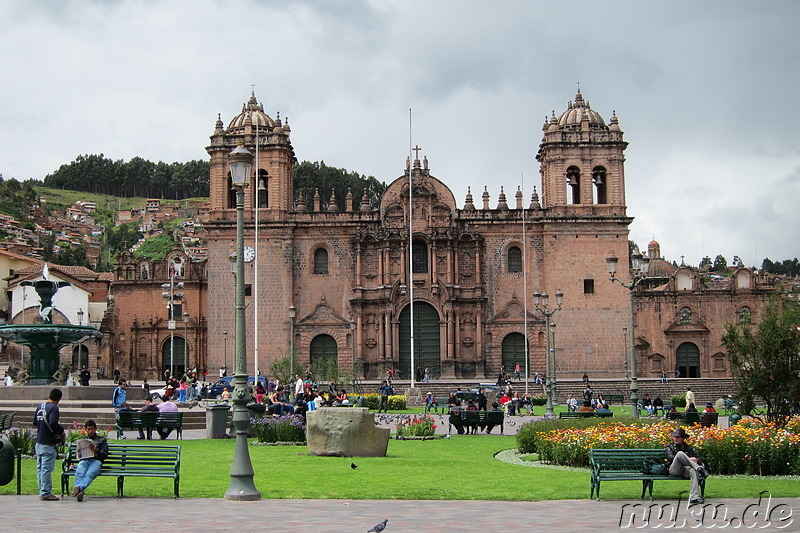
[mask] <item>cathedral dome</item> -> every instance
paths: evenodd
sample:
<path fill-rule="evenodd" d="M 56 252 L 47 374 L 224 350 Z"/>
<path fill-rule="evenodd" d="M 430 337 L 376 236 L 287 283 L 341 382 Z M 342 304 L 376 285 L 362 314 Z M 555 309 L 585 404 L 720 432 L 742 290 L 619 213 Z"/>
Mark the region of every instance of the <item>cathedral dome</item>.
<path fill-rule="evenodd" d="M 654 278 L 669 278 L 677 271 L 677 267 L 662 258 L 651 259 L 648 269 L 647 277 Z"/>
<path fill-rule="evenodd" d="M 569 102 L 568 108 L 558 119 L 558 124 L 559 128 L 574 129 L 579 129 L 584 116 L 586 116 L 591 129 L 608 129 L 602 116 L 591 108 L 588 102 L 583 99 L 582 95 L 579 90 L 573 102 Z"/>
<path fill-rule="evenodd" d="M 228 127 L 228 131 L 235 131 L 244 129 L 248 119 L 253 126 L 270 131 L 276 126 L 276 122 L 264 112 L 263 105 L 258 103 L 254 94 L 252 94 L 249 100 L 242 108 L 242 112 L 231 120 Z"/>

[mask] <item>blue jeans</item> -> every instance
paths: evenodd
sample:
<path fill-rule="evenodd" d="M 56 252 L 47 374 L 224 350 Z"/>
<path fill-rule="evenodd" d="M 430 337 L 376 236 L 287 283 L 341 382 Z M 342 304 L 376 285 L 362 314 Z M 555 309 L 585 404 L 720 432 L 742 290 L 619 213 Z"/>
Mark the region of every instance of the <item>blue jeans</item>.
<path fill-rule="evenodd" d="M 75 475 L 74 485 L 84 491 L 100 473 L 102 468 L 102 462 L 96 459 L 84 459 L 79 462 L 76 468 Z"/>
<path fill-rule="evenodd" d="M 39 488 L 39 494 L 43 496 L 51 494 L 52 490 L 52 473 L 55 467 L 55 462 L 57 455 L 56 446 L 36 443 L 35 450 L 37 461 L 37 476 Z"/>
<path fill-rule="evenodd" d="M 185 402 L 186 400 L 186 389 L 179 389 L 179 402 Z"/>

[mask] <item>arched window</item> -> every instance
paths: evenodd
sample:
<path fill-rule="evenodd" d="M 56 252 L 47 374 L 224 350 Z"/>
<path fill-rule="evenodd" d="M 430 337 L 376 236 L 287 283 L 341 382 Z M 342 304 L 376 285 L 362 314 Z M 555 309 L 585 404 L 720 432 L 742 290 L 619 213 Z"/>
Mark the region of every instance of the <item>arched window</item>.
<path fill-rule="evenodd" d="M 692 323 L 692 310 L 688 307 L 683 307 L 680 311 L 680 317 L 679 317 L 681 325 L 687 325 Z"/>
<path fill-rule="evenodd" d="M 608 203 L 607 198 L 607 186 L 606 182 L 607 176 L 607 172 L 605 168 L 601 166 L 593 168 L 592 178 L 595 189 L 595 198 L 597 204 L 604 204 Z"/>
<path fill-rule="evenodd" d="M 324 248 L 317 248 L 314 253 L 314 261 L 313 274 L 328 274 L 328 251 Z"/>
<path fill-rule="evenodd" d="M 522 272 L 522 253 L 520 248 L 516 246 L 513 246 L 508 249 L 507 256 L 507 271 L 510 273 L 517 273 Z"/>
<path fill-rule="evenodd" d="M 570 204 L 581 204 L 580 189 L 580 170 L 574 166 L 570 166 L 567 170 L 566 174 L 567 190 L 567 196 L 568 194 L 567 203 Z"/>
<path fill-rule="evenodd" d="M 428 248 L 426 242 L 419 240 L 414 240 L 412 244 L 412 273 L 428 273 Z"/>
<path fill-rule="evenodd" d="M 260 208 L 265 208 L 269 207 L 269 185 L 268 174 L 266 170 L 261 169 L 258 173 L 259 177 L 256 183 L 256 205 Z"/>
<path fill-rule="evenodd" d="M 739 311 L 739 322 L 742 324 L 750 324 L 752 319 L 751 309 L 747 306 L 743 306 Z"/>

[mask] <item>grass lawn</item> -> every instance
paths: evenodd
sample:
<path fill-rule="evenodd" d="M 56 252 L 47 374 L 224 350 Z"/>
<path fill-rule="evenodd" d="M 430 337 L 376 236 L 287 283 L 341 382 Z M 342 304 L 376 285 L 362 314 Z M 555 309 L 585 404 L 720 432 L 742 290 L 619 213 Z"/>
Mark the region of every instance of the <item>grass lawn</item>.
<path fill-rule="evenodd" d="M 255 483 L 263 498 L 325 499 L 518 500 L 589 499 L 590 475 L 588 470 L 525 467 L 501 462 L 493 457 L 496 452 L 517 447 L 513 436 L 455 436 L 451 438 L 428 441 L 390 441 L 387 458 L 337 458 L 308 456 L 306 446 L 249 446 L 255 474 Z M 235 440 L 188 440 L 182 442 L 181 497 L 218 498 L 227 490 Z M 797 478 L 748 477 L 742 476 L 712 477 L 708 481 L 706 497 L 751 498 L 766 489 L 775 497 L 800 497 L 800 487 Z M 132 497 L 171 497 L 173 481 L 164 479 L 130 478 L 125 481 L 125 494 Z M 603 499 L 637 499 L 641 490 L 641 482 L 607 482 L 602 485 Z M 673 499 L 690 486 L 687 482 L 655 482 L 654 498 Z M 23 463 L 23 493 L 36 494 L 35 461 L 26 459 Z M 88 495 L 115 496 L 115 478 L 98 478 L 88 490 Z M 14 494 L 16 489 L 16 479 L 0 489 L 0 494 Z M 60 490 L 60 460 L 54 474 L 54 491 Z M 352 470 L 351 463 L 359 466 Z"/>

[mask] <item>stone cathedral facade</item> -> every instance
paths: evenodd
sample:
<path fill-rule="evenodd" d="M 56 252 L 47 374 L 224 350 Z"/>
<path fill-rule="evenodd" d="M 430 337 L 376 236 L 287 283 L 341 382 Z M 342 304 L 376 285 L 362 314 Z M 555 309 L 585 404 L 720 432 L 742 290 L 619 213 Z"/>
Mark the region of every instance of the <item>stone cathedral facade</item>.
<path fill-rule="evenodd" d="M 246 265 L 247 351 L 250 369 L 256 354 L 262 371 L 293 347 L 302 365 L 334 358 L 342 371 L 361 366 L 367 379 L 379 377 L 391 366 L 405 380 L 411 373 L 411 298 L 413 294 L 414 366 L 429 367 L 434 377 L 493 379 L 503 366 L 509 372 L 518 362 L 524 370 L 524 337 L 529 338 L 530 372 L 545 372 L 545 321 L 529 296 L 536 291 L 550 293 L 549 309 L 555 308 L 555 291 L 563 291 L 563 308 L 553 316 L 556 367 L 559 377 L 590 375 L 616 377 L 623 374 L 621 331 L 629 321 L 629 292 L 609 282 L 605 258 L 612 253 L 624 261 L 628 258 L 628 227 L 632 220 L 626 213 L 623 133 L 615 114 L 607 123 L 578 93 L 565 112 L 546 119 L 536 158 L 540 164 L 541 190 L 524 199 L 521 191 L 499 191 L 495 201 L 487 187 L 475 183 L 478 199 L 469 192 L 461 203 L 435 174 L 435 154 L 400 162 L 399 177 L 389 185 L 375 211 L 364 198 L 316 198 L 308 205 L 294 196 L 292 170 L 296 160 L 288 122 L 269 116 L 253 95 L 226 127 L 219 118 L 207 148 L 211 163 L 208 260 L 208 367 L 222 367 L 223 333 L 233 331 L 233 282 L 228 259 L 234 248 L 236 224 L 235 195 L 231 190 L 227 156 L 240 140 L 255 157 L 251 180 L 245 191 L 245 245 L 254 248 L 257 258 Z"/>

